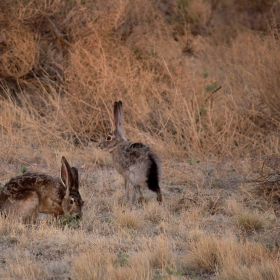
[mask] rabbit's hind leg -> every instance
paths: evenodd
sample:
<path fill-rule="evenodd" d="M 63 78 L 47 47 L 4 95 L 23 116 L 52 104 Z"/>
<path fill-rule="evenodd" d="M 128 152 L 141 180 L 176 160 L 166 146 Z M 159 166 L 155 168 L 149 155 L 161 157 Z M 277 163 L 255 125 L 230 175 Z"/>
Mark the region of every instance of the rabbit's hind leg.
<path fill-rule="evenodd" d="M 39 200 L 38 196 L 36 192 L 32 190 L 26 190 L 19 193 L 17 194 L 16 198 L 12 200 L 12 199 L 7 200 L 2 210 L 3 211 L 10 217 L 20 218 L 21 219 L 23 223 L 27 224 L 32 222 L 32 223 L 36 222 L 37 217 L 39 213 L 38 208 L 39 210 Z"/>
<path fill-rule="evenodd" d="M 21 201 L 20 202 L 20 206 L 19 208 L 22 214 L 22 219 L 24 223 L 29 224 L 35 224 L 38 216 L 39 214 L 39 199 L 37 193 L 34 191 L 30 191 L 30 193 L 27 198 Z"/>
<path fill-rule="evenodd" d="M 144 198 L 141 190 L 141 186 L 137 185 L 136 188 L 136 189 L 138 193 L 138 201 L 137 199 L 138 203 L 139 203 L 143 202 Z"/>
<path fill-rule="evenodd" d="M 125 177 L 125 192 L 127 200 L 129 201 L 129 187 L 130 183 L 129 179 Z"/>
<path fill-rule="evenodd" d="M 139 185 L 135 185 L 133 188 L 132 204 L 133 203 L 136 201 L 136 197 L 137 198 L 137 202 L 140 203 L 143 201 L 143 195 L 141 190 L 141 186 Z"/>

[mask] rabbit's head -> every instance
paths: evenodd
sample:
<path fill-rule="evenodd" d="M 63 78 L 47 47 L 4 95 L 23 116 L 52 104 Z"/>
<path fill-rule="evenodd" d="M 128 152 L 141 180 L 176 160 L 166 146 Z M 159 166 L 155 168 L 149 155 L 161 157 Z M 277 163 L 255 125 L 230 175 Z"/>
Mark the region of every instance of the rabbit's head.
<path fill-rule="evenodd" d="M 117 146 L 124 141 L 124 139 L 114 131 L 114 132 L 107 133 L 109 134 L 100 142 L 99 146 L 102 150 L 110 152 L 110 153 L 114 151 Z"/>
<path fill-rule="evenodd" d="M 111 152 L 116 148 L 119 143 L 121 143 L 126 140 L 123 130 L 123 118 L 122 105 L 122 101 L 119 101 L 114 103 L 114 126 L 115 128 L 113 132 L 111 132 L 100 142 L 99 147 L 104 150 L 107 151 Z"/>
<path fill-rule="evenodd" d="M 77 218 L 82 216 L 82 207 L 84 203 L 84 202 L 81 197 L 79 191 L 79 184 L 78 171 L 75 167 L 71 167 L 65 158 L 66 157 L 62 157 L 61 175 L 61 179 L 66 188 L 66 193 L 63 199 L 62 204 L 62 208 L 65 214 L 67 213 L 72 214 L 77 214 Z"/>

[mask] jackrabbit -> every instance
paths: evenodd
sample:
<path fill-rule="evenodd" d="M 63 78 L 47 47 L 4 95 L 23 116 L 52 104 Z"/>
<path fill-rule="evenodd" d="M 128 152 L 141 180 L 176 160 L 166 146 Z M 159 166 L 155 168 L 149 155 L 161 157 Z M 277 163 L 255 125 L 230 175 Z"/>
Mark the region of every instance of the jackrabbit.
<path fill-rule="evenodd" d="M 56 217 L 65 213 L 76 214 L 81 217 L 82 215 L 82 207 L 84 203 L 79 192 L 78 171 L 75 167 L 71 167 L 64 156 L 61 161 L 61 171 L 60 173 L 62 182 L 59 180 L 45 174 L 31 173 L 30 172 L 13 178 L 8 182 L 5 185 L 0 192 L 0 211 L 5 214 L 12 214 L 22 218 L 24 222 L 35 222 L 39 213 L 51 214 Z"/>
<path fill-rule="evenodd" d="M 132 143 L 126 140 L 123 130 L 123 122 L 122 101 L 114 102 L 114 120 L 115 130 L 111 132 L 100 142 L 99 147 L 104 150 L 109 152 L 112 156 L 114 165 L 116 169 L 123 177 L 125 181 L 125 191 L 128 200 L 129 198 L 129 184 L 132 183 L 134 190 L 132 200 L 134 202 L 136 198 L 136 194 L 137 192 L 140 196 L 139 200 L 143 199 L 141 188 L 146 185 L 151 190 L 157 193 L 157 199 L 160 203 L 162 200 L 162 196 L 159 184 L 161 179 L 161 168 L 159 160 L 156 154 L 147 146 L 140 143 Z"/>

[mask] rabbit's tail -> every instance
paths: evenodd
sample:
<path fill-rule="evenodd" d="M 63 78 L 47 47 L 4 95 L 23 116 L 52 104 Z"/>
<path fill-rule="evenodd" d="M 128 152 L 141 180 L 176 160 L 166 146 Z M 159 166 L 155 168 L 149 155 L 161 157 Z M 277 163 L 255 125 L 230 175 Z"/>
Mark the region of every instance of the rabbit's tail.
<path fill-rule="evenodd" d="M 158 163 L 154 156 L 150 154 L 148 156 L 151 163 L 150 168 L 148 168 L 147 173 L 147 178 L 146 182 L 148 187 L 151 191 L 156 192 L 158 195 L 158 200 L 161 201 L 161 192 L 160 188 L 159 183 L 160 172 Z"/>

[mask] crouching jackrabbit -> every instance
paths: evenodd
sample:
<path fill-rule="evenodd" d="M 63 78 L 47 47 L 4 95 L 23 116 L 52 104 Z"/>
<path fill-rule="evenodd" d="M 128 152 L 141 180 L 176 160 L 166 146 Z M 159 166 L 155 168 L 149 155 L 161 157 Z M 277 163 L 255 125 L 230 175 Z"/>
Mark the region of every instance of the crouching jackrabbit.
<path fill-rule="evenodd" d="M 136 193 L 138 193 L 140 201 L 143 197 L 141 191 L 141 187 L 146 186 L 151 190 L 157 193 L 157 199 L 160 203 L 162 200 L 162 196 L 159 184 L 161 179 L 161 168 L 159 160 L 156 154 L 147 146 L 140 143 L 132 143 L 126 140 L 123 130 L 123 122 L 122 101 L 114 102 L 114 120 L 115 130 L 111 132 L 103 139 L 99 145 L 100 148 L 111 153 L 114 165 L 116 169 L 123 177 L 125 181 L 125 191 L 128 200 L 129 198 L 129 184 L 132 183 L 134 190 L 132 200 L 134 202 L 136 198 Z"/>
<path fill-rule="evenodd" d="M 62 157 L 61 164 L 61 181 L 45 174 L 31 173 L 30 172 L 13 178 L 3 186 L 0 192 L 0 211 L 5 214 L 12 214 L 18 217 L 21 217 L 24 222 L 35 222 L 39 213 L 51 214 L 56 217 L 65 213 L 76 214 L 81 217 L 82 215 L 82 207 L 84 203 L 79 192 L 78 171 L 75 167 L 71 167 L 65 158 L 66 157 Z"/>

